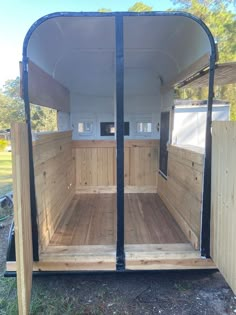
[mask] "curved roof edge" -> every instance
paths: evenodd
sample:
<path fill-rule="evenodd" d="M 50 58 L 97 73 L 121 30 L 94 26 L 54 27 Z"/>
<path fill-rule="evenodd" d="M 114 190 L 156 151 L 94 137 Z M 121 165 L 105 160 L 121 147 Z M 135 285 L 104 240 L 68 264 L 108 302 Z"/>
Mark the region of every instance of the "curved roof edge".
<path fill-rule="evenodd" d="M 30 38 L 33 33 L 41 24 L 50 19 L 57 17 L 103 17 L 107 16 L 109 17 L 124 16 L 122 17 L 131 16 L 174 16 L 185 17 L 190 19 L 194 21 L 201 26 L 207 35 L 210 43 L 211 49 L 211 55 L 214 61 L 216 61 L 216 47 L 213 35 L 207 25 L 198 17 L 186 12 L 178 11 L 173 11 L 169 12 L 165 11 L 154 11 L 150 12 L 109 12 L 105 13 L 97 12 L 57 12 L 46 15 L 40 18 L 34 23 L 32 25 L 29 29 L 24 39 L 23 46 L 23 62 L 27 57 L 27 49 Z"/>

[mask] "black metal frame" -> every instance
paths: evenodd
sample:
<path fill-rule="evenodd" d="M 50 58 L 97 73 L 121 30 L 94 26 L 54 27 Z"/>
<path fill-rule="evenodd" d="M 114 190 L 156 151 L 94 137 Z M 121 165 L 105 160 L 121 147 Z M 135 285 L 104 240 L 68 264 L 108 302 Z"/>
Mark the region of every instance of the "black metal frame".
<path fill-rule="evenodd" d="M 29 98 L 28 87 L 28 60 L 27 56 L 23 54 L 23 63 L 22 61 L 23 69 L 23 95 L 25 106 L 25 117 L 28 129 L 29 154 L 30 186 L 30 195 L 31 211 L 32 233 L 33 253 L 33 257 L 34 261 L 39 261 L 38 238 L 37 212 L 36 196 L 35 189 L 34 173 L 33 156 L 32 138 L 31 127 L 31 115 Z"/>
<path fill-rule="evenodd" d="M 211 257 L 210 256 L 210 230 L 211 208 L 211 168 L 212 146 L 212 137 L 211 133 L 212 117 L 212 109 L 214 94 L 214 78 L 216 55 L 216 51 L 213 51 L 210 60 L 209 81 L 208 102 L 208 106 L 206 126 L 205 151 L 205 161 L 204 174 L 203 197 L 202 224 L 201 227 L 201 255 L 207 258 Z"/>
<path fill-rule="evenodd" d="M 116 100 L 117 119 L 116 121 L 117 127 L 117 208 L 118 212 L 117 231 L 117 270 L 125 270 L 124 240 L 124 136 L 123 125 L 124 119 L 123 115 L 124 111 L 124 102 L 123 98 L 124 84 L 124 58 L 123 35 L 123 19 L 127 16 L 175 16 L 188 18 L 199 24 L 203 29 L 208 37 L 211 48 L 209 84 L 208 105 L 206 137 L 205 165 L 204 174 L 203 209 L 202 208 L 201 252 L 203 256 L 209 257 L 210 253 L 210 211 L 211 173 L 211 122 L 213 95 L 214 79 L 214 72 L 216 57 L 216 49 L 213 37 L 210 31 L 203 21 L 196 17 L 186 12 L 163 12 L 141 12 L 139 13 L 133 12 L 91 13 L 79 12 L 58 12 L 47 15 L 41 18 L 34 23 L 26 35 L 23 46 L 23 94 L 25 106 L 26 120 L 28 125 L 29 137 L 30 184 L 32 225 L 33 254 L 35 262 L 39 259 L 38 254 L 38 240 L 37 213 L 34 178 L 32 143 L 30 116 L 30 107 L 28 89 L 28 58 L 27 51 L 29 42 L 32 34 L 40 25 L 48 20 L 58 17 L 115 17 L 116 27 Z"/>
<path fill-rule="evenodd" d="M 116 38 L 116 89 L 115 93 L 116 105 L 116 150 L 117 158 L 116 156 L 117 164 L 117 227 L 117 238 L 116 261 L 116 267 L 117 271 L 125 271 L 125 262 L 124 239 L 124 49 L 123 26 L 123 16 L 116 16 L 115 22 Z"/>
<path fill-rule="evenodd" d="M 14 225 L 14 221 L 13 221 L 10 227 L 8 238 L 7 252 L 6 259 L 8 261 L 16 261 L 16 257 L 15 244 L 15 238 Z"/>
<path fill-rule="evenodd" d="M 117 271 L 76 271 L 78 270 L 70 271 L 45 271 L 41 270 L 43 271 L 33 271 L 32 276 L 35 277 L 53 277 L 62 275 L 65 276 L 88 276 L 101 275 L 106 276 L 117 275 Z M 186 275 L 186 272 L 192 275 L 194 273 L 199 274 L 200 271 L 202 274 L 206 274 L 208 275 L 215 272 L 218 269 L 216 268 L 212 269 L 189 269 L 183 270 L 185 269 L 173 270 L 127 270 L 127 269 L 121 274 L 133 274 L 138 275 L 147 274 L 151 274 L 155 275 L 160 274 L 171 274 L 169 273 L 178 274 L 185 273 Z M 14 271 L 7 271 L 4 273 L 4 277 L 9 277 L 7 278 L 16 277 L 16 272 Z"/>

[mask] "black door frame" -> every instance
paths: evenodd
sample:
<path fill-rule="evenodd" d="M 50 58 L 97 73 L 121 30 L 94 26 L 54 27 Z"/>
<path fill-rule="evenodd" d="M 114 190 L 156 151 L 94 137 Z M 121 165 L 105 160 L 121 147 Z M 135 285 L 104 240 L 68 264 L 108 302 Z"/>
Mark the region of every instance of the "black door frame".
<path fill-rule="evenodd" d="M 167 179 L 168 171 L 168 155 L 167 144 L 170 139 L 170 111 L 164 111 L 160 113 L 160 137 L 159 162 L 159 173 L 163 178 Z M 162 142 L 162 135 L 163 131 L 162 124 L 163 124 L 162 120 L 163 116 L 167 116 L 168 117 L 167 122 L 168 120 L 168 140 L 163 143 Z M 162 161 L 163 153 L 163 147 L 165 144 L 165 151 L 166 159 L 165 164 L 166 162 L 165 169 L 163 169 Z"/>
<path fill-rule="evenodd" d="M 123 128 L 124 116 L 124 54 L 123 31 L 123 18 L 129 16 L 173 16 L 189 18 L 200 25 L 208 37 L 211 48 L 209 79 L 208 106 L 207 118 L 206 137 L 205 160 L 204 174 L 203 197 L 202 222 L 201 237 L 201 254 L 206 257 L 210 257 L 210 214 L 211 198 L 210 194 L 211 190 L 211 133 L 212 107 L 214 91 L 214 73 L 216 57 L 216 48 L 213 36 L 208 28 L 202 20 L 186 12 L 113 12 L 109 13 L 87 12 L 57 12 L 45 16 L 36 21 L 30 28 L 25 37 L 23 47 L 23 58 L 22 62 L 23 70 L 22 86 L 23 90 L 23 97 L 25 105 L 25 116 L 29 132 L 29 155 L 31 207 L 32 225 L 33 253 L 34 262 L 39 260 L 38 251 L 38 241 L 37 210 L 34 177 L 33 155 L 30 116 L 30 104 L 28 88 L 28 45 L 32 34 L 40 25 L 46 21 L 54 18 L 63 17 L 115 17 L 116 43 L 116 107 L 117 113 L 116 117 L 117 147 L 117 243 L 117 270 L 121 271 L 125 270 L 124 235 L 124 132 Z"/>

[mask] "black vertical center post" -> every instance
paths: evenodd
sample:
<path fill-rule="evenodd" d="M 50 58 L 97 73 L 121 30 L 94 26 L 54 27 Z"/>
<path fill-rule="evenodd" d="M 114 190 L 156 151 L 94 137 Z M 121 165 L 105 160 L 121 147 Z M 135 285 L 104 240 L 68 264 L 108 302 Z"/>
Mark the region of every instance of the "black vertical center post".
<path fill-rule="evenodd" d="M 115 93 L 116 111 L 116 150 L 117 172 L 117 242 L 116 263 L 116 267 L 117 271 L 125 271 L 125 263 L 124 240 L 124 51 L 123 28 L 123 16 L 118 14 L 115 18 L 116 49 L 116 83 L 115 85 L 116 89 Z"/>

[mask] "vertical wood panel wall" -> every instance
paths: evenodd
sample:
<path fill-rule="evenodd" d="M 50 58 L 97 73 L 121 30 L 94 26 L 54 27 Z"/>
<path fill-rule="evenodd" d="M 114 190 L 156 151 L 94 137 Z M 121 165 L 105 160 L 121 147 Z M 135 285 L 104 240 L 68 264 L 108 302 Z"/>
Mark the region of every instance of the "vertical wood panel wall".
<path fill-rule="evenodd" d="M 39 242 L 40 250 L 43 250 L 48 244 L 55 230 L 60 219 L 73 197 L 75 185 L 75 167 L 74 158 L 72 154 L 72 131 L 67 131 L 65 132 L 58 132 L 38 135 L 38 139 L 33 142 L 33 152 L 34 160 L 36 195 L 38 218 Z"/>
<path fill-rule="evenodd" d="M 13 184 L 14 206 L 15 241 L 16 252 L 17 276 L 18 313 L 22 315 L 29 315 L 31 294 L 32 282 L 33 259 L 32 240 L 31 218 L 30 195 L 29 157 L 28 132 L 26 123 L 14 123 L 11 127 L 12 155 L 13 161 Z"/>
<path fill-rule="evenodd" d="M 166 181 L 160 174 L 158 177 L 158 192 L 165 204 L 180 226 L 183 231 L 196 250 L 199 248 L 200 233 L 201 220 L 202 198 L 203 172 L 203 154 L 199 152 L 193 151 L 190 149 L 168 145 L 168 176 Z"/>
<path fill-rule="evenodd" d="M 116 145 L 114 141 L 92 140 L 82 140 L 80 141 L 73 141 L 73 145 L 76 161 L 76 192 L 83 192 L 115 191 L 116 179 Z M 125 185 L 130 192 L 133 191 L 135 192 L 140 191 L 152 192 L 156 191 L 158 166 L 159 160 L 159 140 L 127 140 L 125 143 L 125 163 L 124 167 Z"/>
<path fill-rule="evenodd" d="M 236 293 L 236 219 L 236 122 L 225 122 L 215 121 L 212 125 L 212 188 L 211 195 L 212 199 L 211 206 L 211 256 L 227 281 L 235 293 Z"/>

